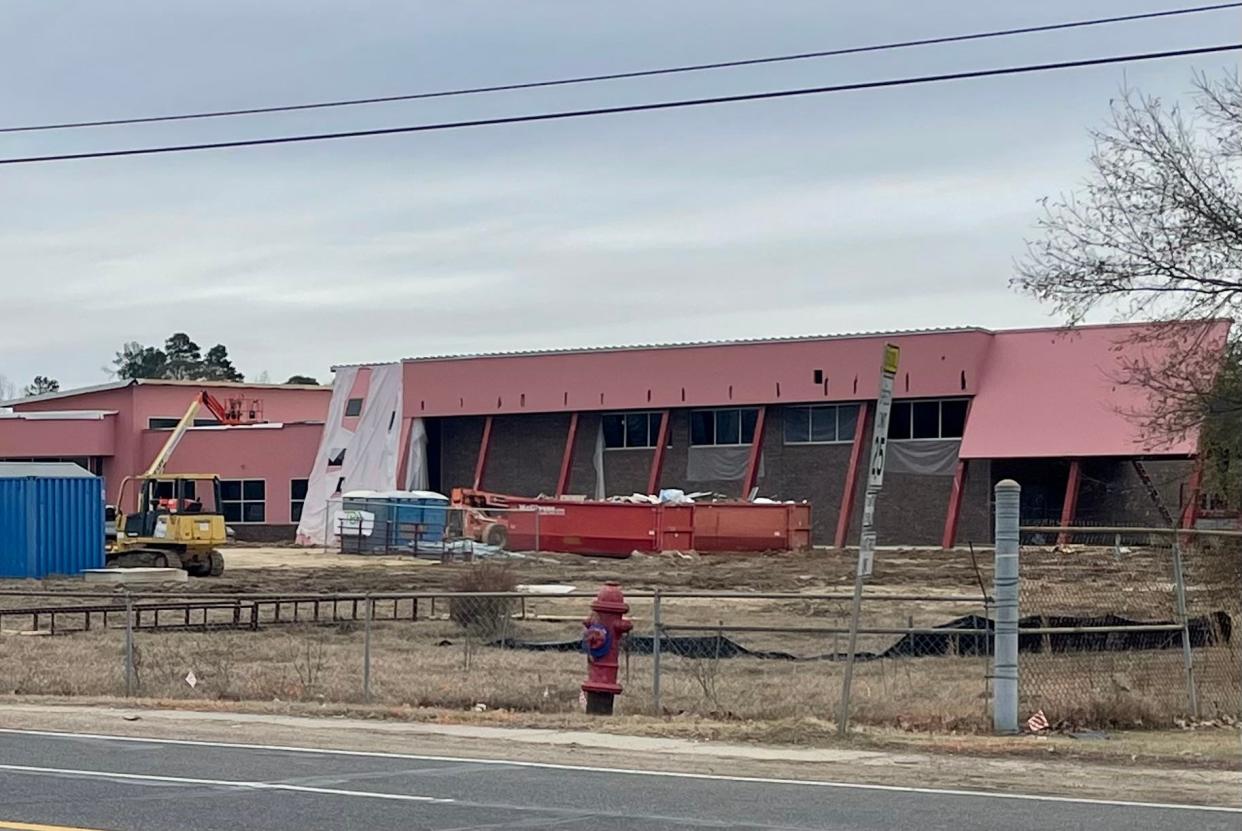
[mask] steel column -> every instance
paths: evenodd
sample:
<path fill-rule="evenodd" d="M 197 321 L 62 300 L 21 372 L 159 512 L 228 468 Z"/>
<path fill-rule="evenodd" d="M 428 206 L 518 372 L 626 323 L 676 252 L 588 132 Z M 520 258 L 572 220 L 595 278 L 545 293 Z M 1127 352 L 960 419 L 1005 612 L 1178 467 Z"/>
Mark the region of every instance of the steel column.
<path fill-rule="evenodd" d="M 1203 474 L 1203 460 L 1200 456 L 1196 461 L 1189 482 L 1189 492 L 1187 502 L 1183 509 L 1181 519 L 1181 528 L 1186 529 L 1194 529 L 1198 516 Z"/>
<path fill-rule="evenodd" d="M 408 474 L 408 467 L 410 448 L 409 444 L 412 434 L 412 426 L 415 418 L 402 419 L 398 445 L 398 458 L 395 487 L 401 490 L 406 488 L 406 478 Z"/>
<path fill-rule="evenodd" d="M 558 498 L 564 495 L 567 489 L 572 468 L 573 454 L 579 419 L 579 413 L 574 411 L 571 415 L 555 493 Z"/>
<path fill-rule="evenodd" d="M 647 493 L 654 494 L 658 492 L 665 452 L 668 441 L 671 417 L 669 410 L 663 410 L 656 445 L 653 451 L 649 476 Z"/>
<path fill-rule="evenodd" d="M 1075 458 L 1070 464 L 1060 522 L 1061 526 L 1069 526 L 1073 524 L 1075 517 L 1078 498 L 1081 473 L 1081 461 Z M 1067 544 L 1070 538 L 1070 534 L 1064 532 L 1058 535 L 1057 544 L 1062 545 Z"/>
<path fill-rule="evenodd" d="M 742 499 L 749 499 L 751 493 L 757 484 L 759 461 L 761 457 L 767 409 L 766 405 L 758 408 L 757 418 L 741 495 Z"/>
<path fill-rule="evenodd" d="M 854 436 L 845 479 L 833 546 L 839 549 L 845 546 L 852 514 L 857 483 L 857 475 L 865 442 L 866 422 L 870 412 L 870 402 L 865 401 L 860 403 Z"/>
<path fill-rule="evenodd" d="M 473 484 L 473 488 L 477 490 L 482 487 L 484 473 L 489 449 L 493 423 L 493 417 L 489 415 L 485 419 L 476 464 Z"/>
<path fill-rule="evenodd" d="M 942 541 L 942 549 L 948 550 L 953 548 L 956 542 L 957 530 L 960 514 L 962 495 L 965 486 L 967 471 L 967 460 L 959 459 L 956 468 L 946 516 Z"/>

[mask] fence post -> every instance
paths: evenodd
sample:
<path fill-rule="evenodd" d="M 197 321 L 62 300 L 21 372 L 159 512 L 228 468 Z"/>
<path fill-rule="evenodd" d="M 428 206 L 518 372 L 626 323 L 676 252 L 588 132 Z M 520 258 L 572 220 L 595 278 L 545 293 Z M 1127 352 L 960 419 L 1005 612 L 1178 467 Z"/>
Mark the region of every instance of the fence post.
<path fill-rule="evenodd" d="M 652 649 L 653 665 L 653 682 L 652 693 L 654 714 L 658 716 L 662 714 L 661 697 L 661 649 L 662 629 L 661 606 L 661 591 L 657 588 L 654 592 L 653 605 L 653 645 Z"/>
<path fill-rule="evenodd" d="M 1175 597 L 1178 620 L 1182 627 L 1181 634 L 1184 672 L 1190 713 L 1193 718 L 1198 719 L 1200 715 L 1194 671 L 1189 628 L 1189 619 L 1186 599 L 1185 582 L 1179 535 L 1174 534 L 1172 540 Z"/>
<path fill-rule="evenodd" d="M 368 592 L 365 599 L 364 645 L 363 668 L 363 695 L 364 703 L 370 703 L 371 699 L 371 631 L 374 614 L 374 600 Z"/>
<path fill-rule="evenodd" d="M 132 597 L 127 590 L 125 594 L 126 617 L 124 643 L 125 677 L 125 696 L 128 698 L 133 696 L 134 689 L 134 656 L 133 623 L 132 619 L 133 611 Z"/>
<path fill-rule="evenodd" d="M 1011 479 L 999 481 L 995 487 L 995 547 L 993 595 L 995 599 L 996 615 L 994 627 L 993 672 L 994 679 L 993 722 L 995 732 L 1003 734 L 1018 733 L 1018 685 L 1019 553 L 1020 485 Z"/>

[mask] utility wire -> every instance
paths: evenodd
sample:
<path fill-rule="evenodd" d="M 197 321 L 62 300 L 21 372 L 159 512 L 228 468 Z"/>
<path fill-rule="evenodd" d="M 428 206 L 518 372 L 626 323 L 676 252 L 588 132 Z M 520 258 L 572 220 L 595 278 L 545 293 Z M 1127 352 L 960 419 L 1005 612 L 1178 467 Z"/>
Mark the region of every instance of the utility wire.
<path fill-rule="evenodd" d="M 0 158 L 0 165 L 174 153 L 255 146 L 288 144 L 339 139 L 438 131 L 475 127 L 572 119 L 615 114 L 664 110 L 851 91 L 905 86 L 988 77 L 1012 75 L 1241 50 L 1242 42 L 1223 45 L 1017 66 L 804 88 L 595 108 L 446 122 L 438 122 L 407 126 L 238 140 L 21 157 Z"/>
<path fill-rule="evenodd" d="M 557 79 L 426 92 L 285 105 L 152 116 L 0 127 L 0 134 L 216 118 L 354 106 L 579 84 L 795 61 L 994 38 L 1112 24 L 1116 23 L 1195 14 L 1242 7 L 1242 2 L 1225 2 L 1215 4 L 1126 15 L 877 44 L 800 53 Z"/>

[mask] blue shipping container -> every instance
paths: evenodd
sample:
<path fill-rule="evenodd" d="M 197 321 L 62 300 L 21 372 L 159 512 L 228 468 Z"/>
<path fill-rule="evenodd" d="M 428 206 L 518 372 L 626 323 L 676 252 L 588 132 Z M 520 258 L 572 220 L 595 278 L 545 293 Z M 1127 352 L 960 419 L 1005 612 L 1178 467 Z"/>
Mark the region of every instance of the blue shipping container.
<path fill-rule="evenodd" d="M 99 477 L 91 475 L 15 475 L 14 465 L 6 465 L 10 470 L 0 472 L 0 577 L 37 579 L 52 575 L 75 575 L 86 569 L 103 568 L 105 561 L 105 529 L 103 483 Z M 28 467 L 36 470 L 41 465 L 33 464 Z"/>

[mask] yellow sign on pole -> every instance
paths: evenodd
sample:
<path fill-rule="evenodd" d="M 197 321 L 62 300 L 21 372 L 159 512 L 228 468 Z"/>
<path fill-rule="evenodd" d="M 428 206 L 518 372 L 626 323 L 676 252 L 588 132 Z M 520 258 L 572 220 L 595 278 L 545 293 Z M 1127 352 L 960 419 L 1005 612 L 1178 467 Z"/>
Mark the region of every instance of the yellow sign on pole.
<path fill-rule="evenodd" d="M 900 356 L 900 347 L 893 344 L 885 344 L 884 351 L 883 368 L 883 372 L 890 375 L 895 375 L 898 369 Z"/>

